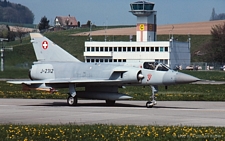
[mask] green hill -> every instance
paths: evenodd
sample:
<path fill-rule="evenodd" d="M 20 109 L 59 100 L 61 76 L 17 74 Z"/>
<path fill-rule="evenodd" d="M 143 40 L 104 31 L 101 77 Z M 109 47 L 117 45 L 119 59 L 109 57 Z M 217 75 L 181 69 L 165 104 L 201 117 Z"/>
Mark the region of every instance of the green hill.
<path fill-rule="evenodd" d="M 13 51 L 5 51 L 5 69 L 7 72 L 24 70 L 28 71 L 28 70 L 32 64 L 32 62 L 36 60 L 36 59 L 32 45 L 30 42 L 30 39 L 31 38 L 27 37 L 23 39 L 23 43 L 21 44 L 17 41 L 5 43 L 6 48 L 7 47 L 13 47 Z M 45 33 L 44 35 L 57 44 L 62 47 L 67 51 L 77 58 L 82 61 L 84 60 L 83 54 L 84 50 L 84 42 L 88 40 L 88 36 L 71 36 L 71 34 L 75 34 L 81 32 L 86 32 L 90 29 L 71 29 L 71 30 L 52 32 Z M 201 60 L 201 58 L 197 58 L 199 57 L 193 55 L 203 43 L 210 39 L 211 36 L 202 36 L 195 35 L 191 36 L 191 42 L 192 62 L 202 61 Z M 128 41 L 128 37 L 126 36 L 108 36 L 107 39 L 113 41 L 111 40 L 118 41 Z M 174 35 L 174 38 L 178 39 L 180 41 L 187 41 L 188 37 L 185 35 Z M 94 41 L 104 41 L 105 36 L 94 36 L 92 37 Z M 161 35 L 157 37 L 157 39 L 162 41 L 164 40 L 168 40 L 168 36 L 164 35 Z M 4 77 L 4 74 L 7 76 L 6 72 L 2 73 L 1 71 L 0 76 L 0 77 Z M 27 73 L 23 75 L 18 76 L 23 77 L 27 76 Z M 99 29 L 100 28 L 96 28 L 95 30 Z M 11 74 L 10 77 L 12 77 Z"/>

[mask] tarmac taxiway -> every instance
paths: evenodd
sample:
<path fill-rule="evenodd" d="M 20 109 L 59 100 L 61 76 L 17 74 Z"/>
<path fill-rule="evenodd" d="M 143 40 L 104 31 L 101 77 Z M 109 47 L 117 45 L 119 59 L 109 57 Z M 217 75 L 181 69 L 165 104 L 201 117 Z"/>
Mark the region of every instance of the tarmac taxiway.
<path fill-rule="evenodd" d="M 77 124 L 105 124 L 128 125 L 178 125 L 201 126 L 225 126 L 225 102 L 213 102 L 191 101 L 158 101 L 158 103 L 155 107 L 151 108 L 146 108 L 145 105 L 146 101 L 117 101 L 114 106 L 106 106 L 105 101 L 93 100 L 78 100 L 79 104 L 73 107 L 67 106 L 66 100 L 32 99 L 0 99 L 0 123 L 3 124 L 64 124 L 72 123 Z"/>

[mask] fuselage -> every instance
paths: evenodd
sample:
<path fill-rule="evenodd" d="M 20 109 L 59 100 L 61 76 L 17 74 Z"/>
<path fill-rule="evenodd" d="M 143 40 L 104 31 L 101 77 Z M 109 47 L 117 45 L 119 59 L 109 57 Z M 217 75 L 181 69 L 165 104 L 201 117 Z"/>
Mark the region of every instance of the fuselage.
<path fill-rule="evenodd" d="M 107 85 L 111 85 L 109 84 L 121 86 L 128 85 L 170 85 L 184 83 L 188 83 L 193 82 L 199 80 L 192 76 L 175 71 L 170 69 L 162 64 L 157 65 L 154 70 L 134 67 L 123 66 L 112 64 L 87 63 L 67 62 L 47 62 L 43 63 L 39 62 L 35 62 L 30 71 L 30 76 L 32 80 L 56 80 L 54 79 L 63 80 L 118 80 L 114 83 L 104 84 Z M 94 85 L 90 83 L 84 85 Z M 82 86 L 82 84 L 79 85 Z"/>

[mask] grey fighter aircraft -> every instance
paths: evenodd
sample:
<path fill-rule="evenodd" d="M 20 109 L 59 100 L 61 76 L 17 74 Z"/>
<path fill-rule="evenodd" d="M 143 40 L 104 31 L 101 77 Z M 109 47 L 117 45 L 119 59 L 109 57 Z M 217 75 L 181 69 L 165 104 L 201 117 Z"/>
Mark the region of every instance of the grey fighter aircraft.
<path fill-rule="evenodd" d="M 8 81 L 8 83 L 18 84 L 22 84 L 24 88 L 31 89 L 48 91 L 53 92 L 60 88 L 69 88 L 69 95 L 67 101 L 68 105 L 77 105 L 77 98 L 95 99 L 106 100 L 106 103 L 111 105 L 115 103 L 116 100 L 130 99 L 131 97 L 129 95 L 118 93 L 118 88 L 125 86 L 149 86 L 152 90 L 152 95 L 150 96 L 150 100 L 146 103 L 146 107 L 153 107 L 156 103 L 155 98 L 155 94 L 158 90 L 157 85 L 163 85 L 167 86 L 169 85 L 189 83 L 199 81 L 199 79 L 195 77 L 182 73 L 172 70 L 163 64 L 152 64 L 145 62 L 144 67 L 140 68 L 122 65 L 113 64 L 85 63 L 80 61 L 47 38 L 39 33 L 30 33 L 31 39 L 32 44 L 36 55 L 37 61 L 33 63 L 32 67 L 29 74 L 31 81 Z M 78 91 L 75 89 L 79 87 L 83 87 L 86 89 L 83 91 Z"/>

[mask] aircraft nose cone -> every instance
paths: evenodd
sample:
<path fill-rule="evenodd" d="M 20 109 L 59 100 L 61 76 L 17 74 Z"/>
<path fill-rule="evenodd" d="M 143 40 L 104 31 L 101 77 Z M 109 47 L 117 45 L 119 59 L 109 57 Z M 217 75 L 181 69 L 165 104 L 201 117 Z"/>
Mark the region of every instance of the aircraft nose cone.
<path fill-rule="evenodd" d="M 181 73 L 177 73 L 177 75 L 175 77 L 175 83 L 180 84 L 190 83 L 198 81 L 200 81 L 200 79 L 198 79 L 198 78 L 187 74 Z"/>

